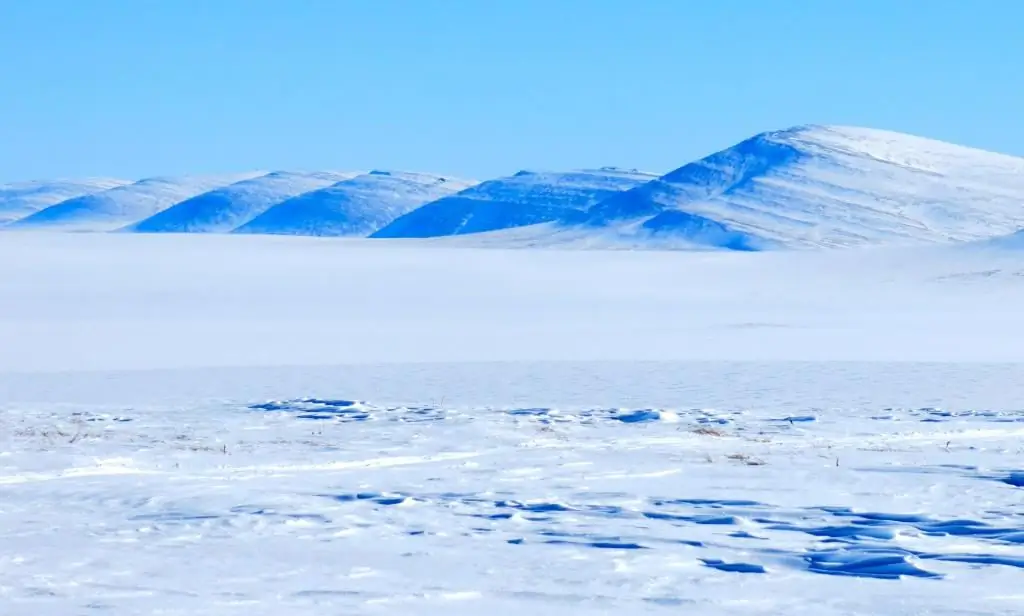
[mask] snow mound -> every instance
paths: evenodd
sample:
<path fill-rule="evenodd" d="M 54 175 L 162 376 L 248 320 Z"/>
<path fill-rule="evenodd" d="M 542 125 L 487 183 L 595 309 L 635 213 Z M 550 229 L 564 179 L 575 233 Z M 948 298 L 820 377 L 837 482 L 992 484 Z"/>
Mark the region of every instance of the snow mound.
<path fill-rule="evenodd" d="M 806 126 L 764 133 L 671 172 L 661 178 L 608 199 L 590 209 L 584 225 L 631 235 L 649 232 L 693 237 L 695 232 L 711 243 L 799 247 L 840 247 L 866 244 L 965 241 L 1006 234 L 1024 226 L 1024 159 L 888 131 L 842 126 Z"/>
<path fill-rule="evenodd" d="M 41 210 L 11 224 L 9 228 L 38 229 L 48 229 L 66 231 L 111 231 L 135 223 L 184 200 L 207 191 L 252 177 L 257 174 L 250 173 L 209 176 L 195 176 L 176 178 L 151 178 L 103 191 L 66 200 Z"/>
<path fill-rule="evenodd" d="M 316 172 L 310 173 L 288 172 L 272 172 L 258 177 L 247 179 L 197 195 L 130 226 L 127 230 L 139 232 L 229 232 L 263 213 L 268 209 L 288 199 L 356 176 L 356 173 Z"/>
<path fill-rule="evenodd" d="M 292 198 L 279 203 L 237 228 L 236 232 L 245 233 L 334 236 L 365 236 L 376 231 L 396 218 L 426 203 L 467 188 L 472 182 L 422 173 L 373 171 Z"/>
<path fill-rule="evenodd" d="M 435 237 L 468 234 L 533 225 L 581 215 L 586 209 L 614 194 L 636 187 L 655 178 L 653 174 L 607 167 L 595 170 L 582 170 L 567 172 L 540 172 L 522 171 L 512 176 L 485 182 L 456 194 L 427 204 L 397 219 L 372 236 L 382 238 Z"/>
<path fill-rule="evenodd" d="M 90 178 L 79 180 L 71 180 L 29 181 L 0 185 L 0 225 L 15 221 L 33 214 L 52 205 L 74 198 L 107 190 L 130 183 L 124 180 L 104 178 Z"/>

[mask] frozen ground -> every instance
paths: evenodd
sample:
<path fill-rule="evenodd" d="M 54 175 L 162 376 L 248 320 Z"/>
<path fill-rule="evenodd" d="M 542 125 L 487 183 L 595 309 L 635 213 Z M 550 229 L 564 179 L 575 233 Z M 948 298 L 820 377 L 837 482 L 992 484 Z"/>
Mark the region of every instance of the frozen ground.
<path fill-rule="evenodd" d="M 1024 346 L 1017 318 L 1024 294 L 1020 253 L 1000 246 L 762 254 L 481 250 L 416 243 L 235 236 L 11 234 L 0 247 L 0 614 L 42 616 L 76 614 L 568 614 L 643 613 L 746 614 L 1018 614 L 1024 559 Z"/>

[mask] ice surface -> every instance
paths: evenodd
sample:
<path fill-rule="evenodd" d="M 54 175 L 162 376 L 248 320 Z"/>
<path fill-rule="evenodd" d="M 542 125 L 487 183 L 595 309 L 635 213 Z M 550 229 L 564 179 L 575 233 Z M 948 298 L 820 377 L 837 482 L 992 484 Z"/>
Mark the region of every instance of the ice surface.
<path fill-rule="evenodd" d="M 349 236 L 364 237 L 380 229 L 398 217 L 426 203 L 464 189 L 473 184 L 469 181 L 422 173 L 375 171 L 285 200 L 236 230 L 241 233 L 329 236 Z"/>
<path fill-rule="evenodd" d="M 279 203 L 296 196 L 328 186 L 340 181 L 354 177 L 357 173 L 327 172 L 298 173 L 294 172 L 274 172 L 234 183 L 187 199 L 130 226 L 128 230 L 140 232 L 186 232 L 190 233 L 229 232 L 253 219 Z"/>
<path fill-rule="evenodd" d="M 135 223 L 184 200 L 204 192 L 259 175 L 258 173 L 248 173 L 211 176 L 195 176 L 179 178 L 152 178 L 81 196 L 57 203 L 8 225 L 7 229 L 39 229 L 63 231 L 111 231 Z"/>
<path fill-rule="evenodd" d="M 439 237 L 483 232 L 532 225 L 579 216 L 586 209 L 614 194 L 637 186 L 655 178 L 654 174 L 611 168 L 567 172 L 542 172 L 522 171 L 512 176 L 488 181 L 458 193 L 427 204 L 399 218 L 373 235 L 378 238 Z"/>
<path fill-rule="evenodd" d="M 107 178 L 97 178 L 95 179 L 72 180 L 30 181 L 0 185 L 0 226 L 18 219 L 26 217 L 42 209 L 66 200 L 103 191 L 127 184 L 127 181 Z"/>
<path fill-rule="evenodd" d="M 813 252 L 662 252 L 474 249 L 438 246 L 437 242 L 229 235 L 18 233 L 3 236 L 0 275 L 0 614 L 16 616 L 107 612 L 121 614 L 555 614 L 665 613 L 822 615 L 1019 614 L 1024 532 L 1021 479 L 1024 469 L 1024 341 L 1017 326 L 1024 290 L 1020 251 L 998 244 Z"/>

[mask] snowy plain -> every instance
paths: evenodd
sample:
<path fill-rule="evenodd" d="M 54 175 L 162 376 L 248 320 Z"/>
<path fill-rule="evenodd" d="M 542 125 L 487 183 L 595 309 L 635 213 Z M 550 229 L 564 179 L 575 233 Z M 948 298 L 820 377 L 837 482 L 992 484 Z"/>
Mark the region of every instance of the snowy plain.
<path fill-rule="evenodd" d="M 1024 339 L 1017 316 L 1024 299 L 1024 253 L 1013 243 L 763 253 L 480 249 L 438 240 L 384 240 L 248 236 L 17 233 L 2 236 L 0 278 L 0 613 L 13 615 L 120 614 L 561 614 L 650 613 L 738 614 L 1020 614 L 1024 555 Z"/>

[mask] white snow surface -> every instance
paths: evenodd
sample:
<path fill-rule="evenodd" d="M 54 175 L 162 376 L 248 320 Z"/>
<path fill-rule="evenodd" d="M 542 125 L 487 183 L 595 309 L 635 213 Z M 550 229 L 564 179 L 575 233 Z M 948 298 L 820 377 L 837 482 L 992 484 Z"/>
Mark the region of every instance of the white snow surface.
<path fill-rule="evenodd" d="M 255 218 L 283 201 L 358 176 L 357 172 L 285 172 L 279 171 L 240 181 L 187 199 L 130 226 L 126 230 L 141 232 L 209 233 L 214 232 L 229 232 Z"/>
<path fill-rule="evenodd" d="M 889 131 L 843 126 L 805 126 L 762 134 L 672 172 L 652 182 L 610 198 L 589 210 L 589 224 L 621 236 L 677 235 L 685 239 L 708 221 L 724 226 L 746 242 L 764 247 L 838 247 L 871 244 L 910 244 L 983 239 L 1024 229 L 1024 159 Z M 697 240 L 713 244 L 721 240 L 718 236 Z"/>
<path fill-rule="evenodd" d="M 458 193 L 427 204 L 401 217 L 373 235 L 380 238 L 437 237 L 477 233 L 540 224 L 576 215 L 614 194 L 633 188 L 656 178 L 656 174 L 610 167 L 562 172 L 523 170 L 512 176 L 486 181 Z"/>
<path fill-rule="evenodd" d="M 78 180 L 69 179 L 59 180 L 45 180 L 18 182 L 0 185 L 0 226 L 27 216 L 47 207 L 66 200 L 106 190 L 127 184 L 129 181 L 107 178 L 93 178 Z"/>
<path fill-rule="evenodd" d="M 88 232 L 112 231 L 137 222 L 184 200 L 207 191 L 260 175 L 256 172 L 247 173 L 201 176 L 151 178 L 62 201 L 11 223 L 5 229 L 19 229 Z"/>
<path fill-rule="evenodd" d="M 364 237 L 380 229 L 398 217 L 426 203 L 465 189 L 476 182 L 424 173 L 375 170 L 292 198 L 277 204 L 237 229 L 241 233 Z"/>
<path fill-rule="evenodd" d="M 220 615 L 674 613 L 796 616 L 1019 614 L 1024 534 L 1024 410 L 1024 335 L 1016 324 L 1024 295 L 1022 251 L 1004 244 L 752 253 L 721 252 L 513 250 L 445 247 L 438 242 L 230 235 L 18 233 L 0 243 L 0 611 L 13 616 L 91 613 Z"/>

